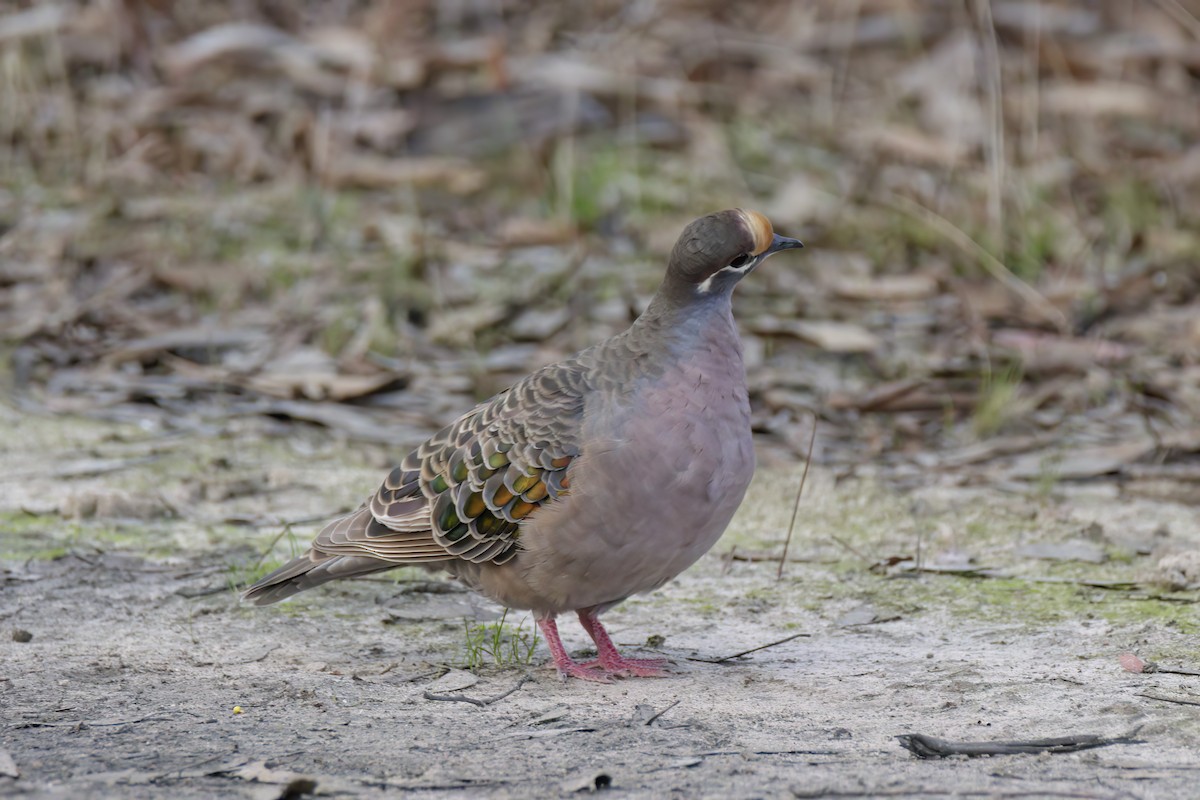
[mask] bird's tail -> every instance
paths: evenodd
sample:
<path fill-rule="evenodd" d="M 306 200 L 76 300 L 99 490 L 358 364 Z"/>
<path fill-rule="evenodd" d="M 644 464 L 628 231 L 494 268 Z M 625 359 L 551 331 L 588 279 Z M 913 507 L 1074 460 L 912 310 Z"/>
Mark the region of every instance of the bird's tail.
<path fill-rule="evenodd" d="M 367 556 L 329 555 L 321 554 L 311 551 L 293 559 L 257 582 L 243 593 L 242 599 L 258 605 L 267 605 L 283 600 L 297 593 L 333 580 L 370 574 L 395 568 L 398 564 Z"/>

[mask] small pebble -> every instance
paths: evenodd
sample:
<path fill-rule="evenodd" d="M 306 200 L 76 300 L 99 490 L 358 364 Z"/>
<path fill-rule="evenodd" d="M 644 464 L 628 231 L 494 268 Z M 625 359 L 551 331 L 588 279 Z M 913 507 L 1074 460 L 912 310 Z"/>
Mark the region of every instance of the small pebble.
<path fill-rule="evenodd" d="M 32 633 L 23 629 L 15 628 L 12 632 L 12 641 L 20 643 L 27 643 L 31 641 L 33 637 Z"/>

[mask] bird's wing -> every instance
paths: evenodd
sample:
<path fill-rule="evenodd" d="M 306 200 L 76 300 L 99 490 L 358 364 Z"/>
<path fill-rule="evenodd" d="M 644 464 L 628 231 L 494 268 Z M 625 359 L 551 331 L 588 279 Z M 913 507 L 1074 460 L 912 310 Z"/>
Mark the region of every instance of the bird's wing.
<path fill-rule="evenodd" d="M 545 367 L 456 420 L 410 453 L 361 510 L 326 527 L 313 542 L 313 556 L 365 555 L 396 563 L 417 563 L 457 558 L 475 562 L 504 563 L 516 553 L 521 521 L 569 491 L 568 467 L 580 453 L 580 431 L 589 371 L 578 358 Z"/>

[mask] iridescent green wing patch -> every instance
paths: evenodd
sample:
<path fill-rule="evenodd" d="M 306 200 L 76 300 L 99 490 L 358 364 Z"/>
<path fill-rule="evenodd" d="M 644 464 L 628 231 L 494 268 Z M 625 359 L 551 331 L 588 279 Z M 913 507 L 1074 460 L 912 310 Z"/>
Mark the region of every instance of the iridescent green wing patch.
<path fill-rule="evenodd" d="M 470 561 L 504 563 L 518 552 L 520 525 L 541 507 L 570 492 L 569 466 L 579 454 L 579 432 L 586 388 L 583 368 L 575 361 L 546 367 L 454 422 L 409 454 L 384 482 L 371 504 L 371 511 L 382 524 L 404 531 L 412 524 L 414 501 L 428 502 L 430 512 L 425 524 L 431 528 L 434 540 L 450 555 Z"/>

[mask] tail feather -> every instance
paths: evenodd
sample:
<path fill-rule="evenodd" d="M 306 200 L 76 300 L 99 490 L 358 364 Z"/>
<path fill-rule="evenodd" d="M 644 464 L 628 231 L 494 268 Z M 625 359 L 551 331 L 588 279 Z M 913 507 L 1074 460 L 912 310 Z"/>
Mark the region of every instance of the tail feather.
<path fill-rule="evenodd" d="M 242 599 L 261 606 L 278 602 L 300 592 L 332 580 L 360 576 L 393 569 L 400 564 L 364 556 L 323 556 L 310 552 L 294 559 L 261 579 L 243 593 Z"/>

